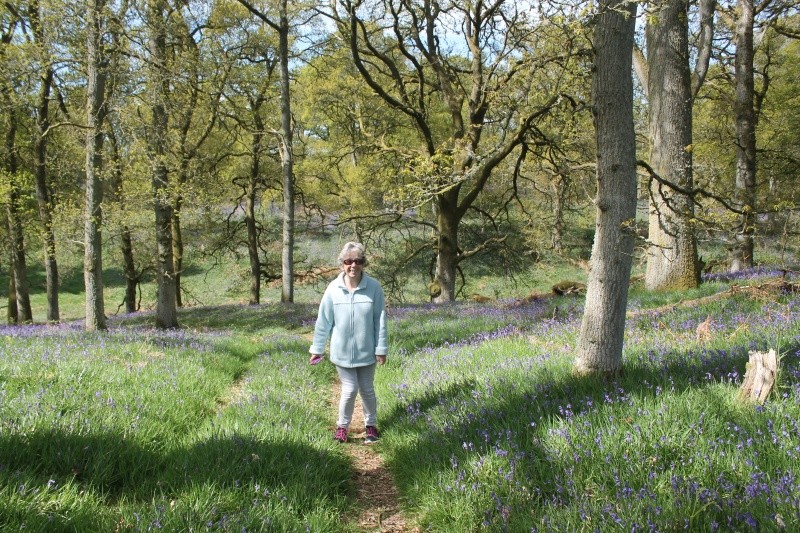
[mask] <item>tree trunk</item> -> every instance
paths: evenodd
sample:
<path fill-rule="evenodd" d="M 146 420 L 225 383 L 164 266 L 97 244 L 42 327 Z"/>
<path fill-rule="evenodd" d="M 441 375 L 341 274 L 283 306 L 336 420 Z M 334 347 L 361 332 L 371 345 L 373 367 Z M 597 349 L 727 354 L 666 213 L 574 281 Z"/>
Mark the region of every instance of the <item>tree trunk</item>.
<path fill-rule="evenodd" d="M 688 3 L 684 0 L 665 0 L 652 4 L 656 12 L 649 19 L 646 32 L 648 63 L 648 93 L 650 105 L 650 139 L 652 144 L 650 164 L 654 171 L 666 184 L 652 178 L 650 184 L 649 238 L 645 284 L 648 290 L 695 288 L 699 281 L 697 246 L 691 220 L 694 216 L 694 205 L 691 197 L 670 187 L 671 183 L 686 191 L 693 189 L 692 160 L 692 101 L 688 43 Z"/>
<path fill-rule="evenodd" d="M 56 257 L 55 240 L 52 224 L 52 213 L 53 207 L 47 175 L 47 137 L 50 126 L 49 105 L 54 76 L 54 72 L 48 58 L 48 44 L 45 39 L 39 11 L 39 1 L 34 1 L 29 6 L 30 21 L 41 63 L 38 68 L 41 72 L 38 99 L 36 109 L 36 126 L 33 139 L 34 177 L 39 215 L 43 228 L 44 250 L 44 261 L 46 276 L 47 322 L 58 322 L 60 318 L 59 305 L 59 277 Z"/>
<path fill-rule="evenodd" d="M 122 223 L 120 239 L 121 241 L 120 248 L 123 263 L 122 267 L 125 279 L 125 292 L 124 301 L 126 313 L 132 313 L 138 311 L 137 298 L 137 288 L 140 280 L 136 268 L 134 257 L 132 232 L 129 225 Z M 110 148 L 110 153 L 113 160 L 113 166 L 112 181 L 108 189 L 112 197 L 111 200 L 120 204 L 120 211 L 125 211 L 123 188 L 123 173 L 117 138 L 112 127 L 108 129 Z M 110 85 L 107 80 L 107 87 Z"/>
<path fill-rule="evenodd" d="M 40 119 L 34 145 L 36 194 L 40 219 L 43 227 L 44 249 L 44 260 L 46 277 L 47 317 L 47 322 L 56 322 L 60 321 L 59 298 L 59 276 L 56 255 L 56 245 L 52 222 L 52 211 L 53 207 L 47 178 L 46 161 L 47 142 L 45 133 L 49 125 L 45 117 L 47 104 L 42 102 L 50 97 L 43 95 L 40 101 L 39 113 Z"/>
<path fill-rule="evenodd" d="M 152 167 L 151 187 L 152 186 L 155 220 L 156 250 L 156 268 L 158 289 L 155 322 L 157 328 L 173 328 L 178 326 L 177 317 L 176 291 L 172 245 L 171 221 L 173 212 L 169 189 L 169 176 L 166 160 L 166 147 L 168 127 L 168 116 L 166 106 L 169 90 L 165 68 L 166 60 L 166 37 L 165 4 L 163 0 L 151 0 L 148 4 L 148 21 L 150 28 L 149 48 L 151 63 L 149 74 L 149 83 L 152 109 L 151 130 L 148 136 L 148 146 Z"/>
<path fill-rule="evenodd" d="M 120 250 L 122 257 L 122 268 L 125 280 L 125 290 L 124 303 L 126 313 L 132 313 L 138 310 L 137 289 L 140 279 L 136 269 L 133 252 L 133 241 L 132 232 L 129 226 L 123 222 L 120 229 Z M 108 136 L 108 146 L 111 160 L 107 166 L 110 177 L 108 187 L 104 190 L 108 191 L 109 201 L 119 204 L 120 213 L 127 211 L 123 191 L 124 177 L 123 166 L 120 155 L 118 138 L 112 124 L 108 124 L 107 106 L 104 118 L 108 126 L 105 131 Z M 104 58 L 107 60 L 106 72 L 110 73 L 117 72 L 119 68 L 118 60 L 120 56 L 114 52 Z M 115 78 L 105 76 L 106 95 L 105 100 L 106 107 L 115 93 Z M 109 35 L 115 51 L 122 49 L 118 45 L 120 38 L 118 31 L 109 29 Z M 104 6 L 107 0 L 103 0 Z"/>
<path fill-rule="evenodd" d="M 176 307 L 183 307 L 181 288 L 181 276 L 183 265 L 184 246 L 182 236 L 182 232 L 180 220 L 181 219 L 180 212 L 183 204 L 181 192 L 179 191 L 173 207 L 170 226 L 172 242 L 173 268 L 174 273 L 175 291 Z"/>
<path fill-rule="evenodd" d="M 252 154 L 250 173 L 245 194 L 245 220 L 247 235 L 248 251 L 250 270 L 250 291 L 249 304 L 255 305 L 260 303 L 261 268 L 258 240 L 258 231 L 256 221 L 256 209 L 260 178 L 260 156 L 263 136 L 264 126 L 259 115 L 260 100 L 252 107 L 255 129 L 253 133 L 251 146 Z"/>
<path fill-rule="evenodd" d="M 245 218 L 247 235 L 249 263 L 250 269 L 250 288 L 249 305 L 255 305 L 260 303 L 261 267 L 258 243 L 258 233 L 255 220 L 256 198 L 256 189 L 255 185 L 251 180 L 246 195 Z"/>
<path fill-rule="evenodd" d="M 160 328 L 172 328 L 177 327 L 177 313 L 176 290 L 172 249 L 172 235 L 171 230 L 172 208 L 168 197 L 168 171 L 163 160 L 164 154 L 160 154 L 153 163 L 152 174 L 152 183 L 155 218 L 156 248 L 156 267 L 158 288 L 156 314 L 156 326 Z M 153 110 L 154 116 L 154 126 L 162 125 L 166 126 L 166 113 L 163 107 L 156 106 Z"/>
<path fill-rule="evenodd" d="M 11 180 L 6 205 L 6 212 L 11 252 L 11 276 L 13 280 L 15 294 L 14 298 L 15 308 L 12 313 L 11 307 L 12 303 L 9 296 L 9 319 L 13 315 L 17 322 L 28 323 L 33 321 L 30 299 L 30 293 L 25 254 L 23 230 L 19 215 L 19 199 L 20 195 L 16 181 L 16 174 L 18 170 L 17 149 L 15 142 L 17 129 L 16 116 L 8 93 L 10 89 L 3 85 L 4 102 L 6 106 L 6 133 L 4 138 L 5 150 L 5 157 L 4 166 Z"/>
<path fill-rule="evenodd" d="M 182 44 L 181 56 L 185 59 L 181 65 L 182 71 L 181 77 L 187 79 L 188 100 L 177 115 L 178 149 L 180 160 L 176 183 L 171 226 L 175 280 L 176 306 L 183 307 L 181 286 L 184 255 L 184 243 L 182 229 L 182 211 L 186 186 L 191 177 L 191 162 L 196 156 L 199 149 L 213 129 L 217 119 L 217 108 L 215 104 L 211 117 L 206 117 L 205 130 L 197 139 L 195 143 L 189 141 L 194 120 L 197 116 L 198 98 L 202 91 L 201 86 L 212 79 L 204 80 L 205 74 L 200 73 L 200 53 L 195 39 L 196 35 L 183 17 L 179 16 L 179 32 L 184 33 L 178 39 Z"/>
<path fill-rule="evenodd" d="M 597 149 L 597 169 L 596 230 L 589 271 L 586 300 L 574 366 L 578 374 L 598 373 L 614 375 L 620 372 L 622 367 L 622 352 L 629 281 L 635 237 L 636 181 L 635 136 L 633 122 L 633 87 L 631 75 L 636 3 L 613 0 L 602 0 L 594 39 L 595 65 L 592 90 Z"/>
<path fill-rule="evenodd" d="M 731 249 L 730 270 L 734 272 L 753 266 L 756 190 L 756 116 L 754 106 L 754 44 L 753 39 L 754 7 L 753 0 L 738 0 L 737 5 L 735 71 L 735 100 L 734 104 L 736 137 L 735 149 L 736 157 L 734 204 L 741 212 L 739 226 L 735 229 L 734 241 Z"/>
<path fill-rule="evenodd" d="M 12 252 L 12 271 L 15 287 L 18 321 L 22 323 L 29 323 L 33 321 L 30 297 L 30 288 L 27 273 L 27 267 L 25 254 L 23 230 L 19 215 L 19 193 L 14 182 L 7 202 L 7 216 L 9 223 L 10 244 Z"/>
<path fill-rule="evenodd" d="M 293 149 L 293 133 L 291 109 L 289 59 L 289 37 L 288 0 L 280 1 L 278 21 L 271 19 L 263 12 L 257 9 L 247 0 L 237 0 L 245 7 L 274 30 L 278 35 L 278 53 L 280 96 L 281 132 L 278 145 L 281 161 L 283 197 L 282 252 L 282 287 L 281 302 L 286 303 L 294 302 L 294 243 L 295 221 L 295 185 L 293 171 L 294 158 Z M 248 228 L 248 239 L 255 235 L 255 258 L 253 254 L 253 244 L 249 243 L 251 250 L 251 276 L 256 264 L 260 264 L 258 259 L 257 236 L 254 228 Z M 251 299 L 257 283 L 251 280 Z M 260 278 L 257 284 L 260 291 Z M 254 180 L 250 185 L 255 185 Z"/>
<path fill-rule="evenodd" d="M 281 12 L 279 28 L 279 50 L 281 95 L 280 99 L 281 125 L 280 153 L 281 157 L 284 201 L 283 214 L 282 288 L 281 302 L 288 303 L 294 301 L 294 263 L 293 256 L 294 246 L 295 210 L 295 189 L 293 171 L 293 136 L 290 101 L 290 83 L 288 62 L 289 48 L 288 40 L 289 36 L 289 27 L 287 9 L 287 0 L 281 2 Z"/>
<path fill-rule="evenodd" d="M 568 178 L 559 172 L 554 178 L 551 184 L 553 192 L 553 205 L 552 209 L 553 219 L 553 227 L 551 233 L 551 247 L 555 252 L 560 253 L 563 251 L 564 225 L 564 212 L 568 187 Z"/>
<path fill-rule="evenodd" d="M 140 280 L 136 270 L 133 252 L 132 233 L 129 227 L 126 225 L 122 228 L 121 243 L 121 250 L 123 258 L 123 270 L 125 277 L 125 305 L 127 313 L 132 313 L 138 311 L 139 307 L 137 303 L 137 288 Z"/>
<path fill-rule="evenodd" d="M 184 192 L 186 184 L 189 180 L 190 164 L 194 151 L 188 147 L 188 138 L 192 123 L 192 119 L 197 103 L 197 91 L 192 87 L 188 105 L 180 122 L 179 132 L 180 144 L 180 165 L 177 177 L 177 186 L 174 193 L 174 200 L 171 218 L 173 267 L 174 272 L 176 307 L 183 307 L 181 284 L 183 266 L 184 246 L 181 222 L 181 214 L 184 201 Z M 187 76 L 197 80 L 196 56 L 189 62 L 194 67 L 187 67 Z M 190 36 L 185 41 L 194 43 Z M 196 47 L 191 47 L 192 51 L 196 51 Z"/>
<path fill-rule="evenodd" d="M 85 204 L 84 221 L 84 274 L 86 311 L 85 328 L 89 331 L 102 330 L 106 328 L 102 273 L 102 213 L 101 206 L 103 194 L 101 175 L 103 164 L 102 154 L 104 139 L 103 125 L 106 113 L 105 98 L 106 73 L 100 48 L 103 0 L 90 0 L 88 4 L 87 47 L 87 122 Z"/>
<path fill-rule="evenodd" d="M 10 273 L 9 277 L 7 305 L 7 324 L 17 324 L 19 320 L 16 296 L 15 278 L 13 270 L 13 260 L 12 260 Z"/>
<path fill-rule="evenodd" d="M 438 294 L 431 293 L 432 301 L 436 303 L 445 303 L 454 301 L 456 295 L 455 284 L 459 258 L 458 229 L 460 221 L 460 215 L 456 204 L 458 200 L 458 193 L 451 191 L 437 196 L 437 227 L 438 239 L 437 244 L 436 267 L 434 282 L 435 290 Z"/>

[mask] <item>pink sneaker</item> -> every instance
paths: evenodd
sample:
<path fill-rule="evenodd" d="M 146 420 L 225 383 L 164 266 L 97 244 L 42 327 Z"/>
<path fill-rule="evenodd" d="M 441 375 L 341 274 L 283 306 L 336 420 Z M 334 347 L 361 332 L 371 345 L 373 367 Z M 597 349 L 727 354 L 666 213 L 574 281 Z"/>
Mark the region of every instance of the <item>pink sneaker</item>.
<path fill-rule="evenodd" d="M 335 440 L 342 443 L 346 443 L 347 441 L 347 428 L 343 427 L 337 427 L 337 428 L 334 435 L 334 440 Z"/>
<path fill-rule="evenodd" d="M 365 443 L 373 443 L 378 441 L 380 437 L 377 428 L 374 426 L 366 426 L 366 434 Z"/>

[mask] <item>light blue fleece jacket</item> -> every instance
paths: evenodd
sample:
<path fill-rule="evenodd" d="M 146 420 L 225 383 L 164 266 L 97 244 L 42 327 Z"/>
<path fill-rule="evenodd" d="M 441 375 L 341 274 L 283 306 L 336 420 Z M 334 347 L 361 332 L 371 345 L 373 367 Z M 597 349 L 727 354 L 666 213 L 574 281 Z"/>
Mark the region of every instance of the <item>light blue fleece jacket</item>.
<path fill-rule="evenodd" d="M 310 354 L 323 354 L 330 335 L 330 359 L 335 365 L 347 368 L 366 366 L 376 363 L 376 355 L 386 355 L 388 351 L 388 338 L 386 322 L 385 297 L 382 288 L 377 280 L 363 273 L 357 289 L 351 293 L 345 285 L 343 272 L 328 285 L 320 303 Z"/>

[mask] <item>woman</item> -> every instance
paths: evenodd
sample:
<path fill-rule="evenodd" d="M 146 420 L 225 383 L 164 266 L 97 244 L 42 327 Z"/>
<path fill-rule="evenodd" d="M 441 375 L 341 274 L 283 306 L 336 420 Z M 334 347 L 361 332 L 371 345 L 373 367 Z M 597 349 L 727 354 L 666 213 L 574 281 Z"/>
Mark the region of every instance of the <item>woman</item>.
<path fill-rule="evenodd" d="M 311 355 L 310 363 L 314 364 L 322 357 L 327 341 L 330 336 L 330 359 L 335 364 L 342 386 L 337 424 L 333 439 L 343 443 L 347 441 L 347 434 L 354 410 L 356 395 L 361 394 L 366 430 L 365 442 L 372 443 L 380 439 L 377 427 L 377 401 L 374 389 L 375 364 L 385 364 L 388 347 L 384 293 L 378 281 L 362 271 L 368 265 L 363 245 L 359 243 L 347 242 L 337 258 L 342 272 L 327 287 L 320 304 L 310 351 Z"/>

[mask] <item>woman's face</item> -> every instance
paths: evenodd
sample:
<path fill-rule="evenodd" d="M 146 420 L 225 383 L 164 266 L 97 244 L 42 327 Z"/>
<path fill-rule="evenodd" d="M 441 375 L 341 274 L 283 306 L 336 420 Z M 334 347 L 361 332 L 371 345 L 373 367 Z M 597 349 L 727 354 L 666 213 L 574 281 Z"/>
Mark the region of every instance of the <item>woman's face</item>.
<path fill-rule="evenodd" d="M 355 281 L 359 281 L 361 277 L 362 273 L 364 260 L 363 259 L 357 250 L 351 250 L 344 258 L 341 267 L 346 277 L 348 277 Z"/>

